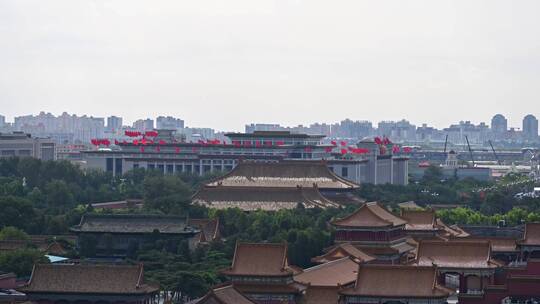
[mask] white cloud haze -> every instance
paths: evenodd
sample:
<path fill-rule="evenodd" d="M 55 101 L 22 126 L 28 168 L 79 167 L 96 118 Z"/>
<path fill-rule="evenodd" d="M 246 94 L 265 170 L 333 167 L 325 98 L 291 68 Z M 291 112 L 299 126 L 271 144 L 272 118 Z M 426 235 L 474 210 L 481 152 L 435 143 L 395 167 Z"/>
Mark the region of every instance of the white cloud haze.
<path fill-rule="evenodd" d="M 11 117 L 45 110 L 57 114 L 64 112 L 97 116 L 118 115 L 128 121 L 165 114 L 183 118 L 189 126 L 208 126 L 223 130 L 240 130 L 248 122 L 273 122 L 289 125 L 336 121 L 346 118 L 378 121 L 406 118 L 417 124 L 425 122 L 441 127 L 462 119 L 488 122 L 493 114 L 501 112 L 508 117 L 512 126 L 520 126 L 522 117 L 528 112 L 540 117 L 540 0 L 507 1 L 359 0 L 344 1 L 244 0 L 153 1 L 127 0 L 0 0 L 0 114 Z"/>

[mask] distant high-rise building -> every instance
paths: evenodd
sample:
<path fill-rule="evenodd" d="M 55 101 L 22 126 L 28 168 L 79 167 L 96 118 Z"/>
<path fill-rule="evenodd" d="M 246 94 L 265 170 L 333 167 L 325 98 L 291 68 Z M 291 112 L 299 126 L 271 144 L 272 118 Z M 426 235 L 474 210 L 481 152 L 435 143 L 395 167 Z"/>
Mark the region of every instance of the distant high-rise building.
<path fill-rule="evenodd" d="M 525 116 L 523 120 L 522 131 L 524 140 L 536 140 L 538 137 L 538 119 L 534 116 L 530 114 L 526 116 Z"/>
<path fill-rule="evenodd" d="M 500 135 L 506 133 L 508 129 L 508 123 L 506 118 L 501 114 L 497 114 L 492 118 L 491 123 L 491 129 L 494 134 Z"/>
<path fill-rule="evenodd" d="M 175 130 L 184 128 L 184 120 L 177 118 L 176 118 L 169 116 L 165 117 L 163 116 L 159 116 L 156 120 L 156 128 L 158 129 L 171 130 Z"/>
<path fill-rule="evenodd" d="M 4 127 L 5 125 L 5 116 L 1 115 L 0 116 L 0 128 Z"/>
<path fill-rule="evenodd" d="M 152 119 L 146 118 L 148 119 L 140 119 L 134 122 L 133 124 L 133 128 L 139 131 L 143 131 L 141 132 L 152 130 L 154 129 L 154 122 Z"/>
<path fill-rule="evenodd" d="M 248 133 L 253 133 L 256 131 L 282 131 L 286 129 L 278 124 L 272 124 L 256 123 L 252 123 L 248 125 L 245 125 L 245 132 Z"/>
<path fill-rule="evenodd" d="M 113 132 L 113 133 L 122 128 L 123 122 L 123 121 L 122 117 L 112 116 L 111 116 L 107 118 L 107 129 L 109 132 Z"/>

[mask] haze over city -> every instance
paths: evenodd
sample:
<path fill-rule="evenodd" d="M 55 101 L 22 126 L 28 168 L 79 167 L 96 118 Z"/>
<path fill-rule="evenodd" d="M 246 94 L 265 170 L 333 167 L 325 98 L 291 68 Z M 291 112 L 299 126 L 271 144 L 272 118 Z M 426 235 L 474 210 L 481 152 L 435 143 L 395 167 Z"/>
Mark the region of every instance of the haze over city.
<path fill-rule="evenodd" d="M 65 112 L 98 116 L 120 115 L 128 122 L 141 118 L 171 115 L 184 118 L 189 125 L 241 131 L 245 123 L 262 122 L 291 125 L 338 121 L 347 118 L 374 121 L 407 119 L 418 125 L 425 122 L 440 128 L 461 120 L 488 122 L 495 113 L 503 113 L 509 120 L 508 125 L 518 127 L 526 114 L 540 115 L 534 107 L 539 102 L 540 64 L 540 3 L 536 1 L 436 1 L 343 1 L 331 4 L 323 1 L 205 1 L 189 2 L 165 1 L 153 7 L 145 1 L 6 1 L 0 2 L 0 107 L 7 118 L 46 111 L 58 115 Z"/>

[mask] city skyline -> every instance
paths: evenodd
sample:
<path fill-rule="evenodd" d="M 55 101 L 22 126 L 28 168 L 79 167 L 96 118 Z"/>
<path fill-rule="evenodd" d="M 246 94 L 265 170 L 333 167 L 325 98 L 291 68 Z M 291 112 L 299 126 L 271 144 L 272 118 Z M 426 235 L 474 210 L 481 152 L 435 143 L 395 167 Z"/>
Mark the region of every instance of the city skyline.
<path fill-rule="evenodd" d="M 404 117 L 416 124 L 424 122 L 437 127 L 443 127 L 462 117 L 475 122 L 486 121 L 495 113 L 505 113 L 511 126 L 520 126 L 522 117 L 532 111 L 540 98 L 538 92 L 540 57 L 540 21 L 536 15 L 540 8 L 538 1 L 479 1 L 438 3 L 423 0 L 378 2 L 374 1 L 345 1 L 337 5 L 322 1 L 292 2 L 233 0 L 225 5 L 216 0 L 209 3 L 168 1 L 152 6 L 144 1 L 108 1 L 62 0 L 53 2 L 7 0 L 0 4 L 0 107 L 8 118 L 44 108 L 54 113 L 90 113 L 104 118 L 109 113 L 124 117 L 127 121 L 164 114 L 183 117 L 192 125 L 239 131 L 246 122 L 277 122 L 287 125 L 337 121 L 346 117 L 370 120 L 398 120 Z"/>
<path fill-rule="evenodd" d="M 360 117 L 342 117 L 334 121 L 308 121 L 305 123 L 288 124 L 278 121 L 253 121 L 247 120 L 242 122 L 238 122 L 238 127 L 234 129 L 229 129 L 205 125 L 196 125 L 191 123 L 193 119 L 179 115 L 175 115 L 168 113 L 162 113 L 155 116 L 142 116 L 136 117 L 132 120 L 118 114 L 110 113 L 103 116 L 95 115 L 91 113 L 72 113 L 64 111 L 59 113 L 47 111 L 39 111 L 35 113 L 27 113 L 13 117 L 9 117 L 3 113 L 0 114 L 5 119 L 5 123 L 14 123 L 15 117 L 34 116 L 40 115 L 41 113 L 48 114 L 58 117 L 66 113 L 70 116 L 94 118 L 106 120 L 104 126 L 107 126 L 107 118 L 119 118 L 123 122 L 120 126 L 128 127 L 134 124 L 148 119 L 152 120 L 157 130 L 157 120 L 159 117 L 170 118 L 176 118 L 185 121 L 185 127 L 198 128 L 205 127 L 214 129 L 220 132 L 243 132 L 246 126 L 253 124 L 275 124 L 285 128 L 293 128 L 301 126 L 306 127 L 315 124 L 325 124 L 330 125 L 347 120 L 356 121 L 366 121 L 372 123 L 375 129 L 379 122 L 398 122 L 404 120 L 418 127 L 422 127 L 423 123 L 429 127 L 433 127 L 437 129 L 443 129 L 455 124 L 462 122 L 470 122 L 476 125 L 483 123 L 491 127 L 493 116 L 502 115 L 507 121 L 507 130 L 514 129 L 518 131 L 522 131 L 523 119 L 532 114 L 536 119 L 540 119 L 540 114 L 530 113 L 526 113 L 521 117 L 511 117 L 503 113 L 494 113 L 483 120 L 478 121 L 474 121 L 466 117 L 451 119 L 449 125 L 438 125 L 423 121 L 413 121 L 406 117 L 402 117 L 397 119 L 382 119 L 371 120 Z"/>

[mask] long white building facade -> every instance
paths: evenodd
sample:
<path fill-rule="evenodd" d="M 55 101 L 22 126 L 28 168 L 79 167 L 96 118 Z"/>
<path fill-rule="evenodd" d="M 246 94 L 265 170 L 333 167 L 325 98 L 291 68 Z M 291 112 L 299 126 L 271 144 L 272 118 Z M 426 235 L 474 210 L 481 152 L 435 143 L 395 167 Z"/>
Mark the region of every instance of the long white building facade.
<path fill-rule="evenodd" d="M 165 130 L 159 130 L 159 135 L 143 144 L 139 141 L 135 143 L 119 143 L 108 148 L 101 148 L 94 151 L 82 151 L 82 159 L 87 169 L 96 169 L 110 172 L 115 175 L 120 175 L 137 168 L 143 168 L 149 170 L 158 170 L 166 174 L 187 173 L 201 175 L 232 170 L 240 160 L 249 160 L 275 162 L 282 160 L 324 160 L 332 171 L 342 177 L 358 183 L 387 184 L 385 183 L 404 185 L 408 183 L 408 158 L 395 156 L 390 153 L 382 155 L 379 145 L 372 141 L 364 141 L 353 147 L 347 146 L 342 143 L 322 144 L 323 135 L 294 134 L 286 131 L 270 132 L 261 131 L 252 133 L 229 133 L 225 135 L 231 140 L 226 143 L 214 141 L 192 143 L 182 142 L 175 142 L 173 131 Z M 359 147 L 363 148 L 361 154 L 353 153 Z"/>

